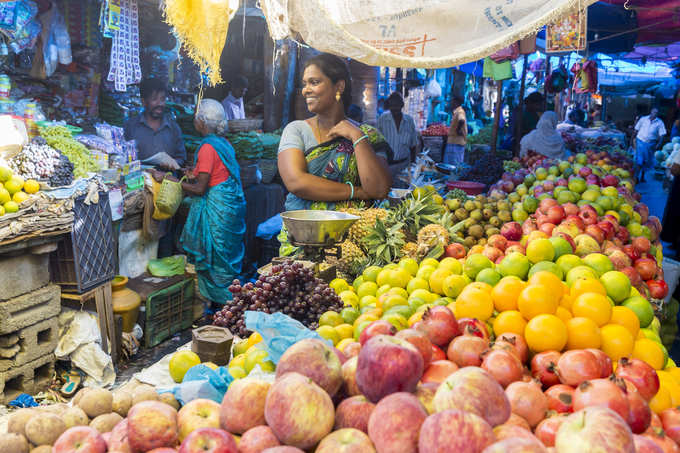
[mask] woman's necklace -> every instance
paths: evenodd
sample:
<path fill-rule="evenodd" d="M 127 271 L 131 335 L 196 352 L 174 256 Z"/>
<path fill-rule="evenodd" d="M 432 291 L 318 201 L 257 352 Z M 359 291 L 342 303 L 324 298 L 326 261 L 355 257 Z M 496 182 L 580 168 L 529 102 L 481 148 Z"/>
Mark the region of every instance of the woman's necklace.
<path fill-rule="evenodd" d="M 321 133 L 319 121 L 319 117 L 317 115 L 316 120 L 316 125 L 318 140 L 319 144 L 323 143 L 324 141 L 322 136 Z"/>

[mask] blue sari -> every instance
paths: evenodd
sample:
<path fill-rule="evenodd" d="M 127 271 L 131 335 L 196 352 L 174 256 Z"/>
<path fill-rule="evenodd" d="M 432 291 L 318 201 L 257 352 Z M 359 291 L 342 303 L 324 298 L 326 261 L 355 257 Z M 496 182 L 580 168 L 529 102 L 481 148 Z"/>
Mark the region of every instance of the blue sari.
<path fill-rule="evenodd" d="M 199 146 L 199 150 L 205 143 L 212 146 L 231 175 L 226 181 L 207 189 L 203 196 L 192 198 L 191 206 L 181 238 L 182 246 L 188 255 L 189 261 L 195 265 L 200 293 L 211 301 L 223 304 L 232 298 L 227 288 L 240 273 L 245 249 L 243 239 L 246 228 L 245 220 L 246 206 L 240 178 L 240 169 L 235 156 L 235 151 L 226 139 L 213 135 L 207 135 Z M 194 161 L 196 165 L 199 152 L 197 152 Z"/>

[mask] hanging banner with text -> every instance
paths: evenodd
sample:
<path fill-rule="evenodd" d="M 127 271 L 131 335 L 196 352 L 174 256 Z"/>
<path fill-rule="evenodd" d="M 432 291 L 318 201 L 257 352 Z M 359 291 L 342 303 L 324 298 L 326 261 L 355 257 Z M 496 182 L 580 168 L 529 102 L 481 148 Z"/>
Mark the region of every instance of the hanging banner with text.
<path fill-rule="evenodd" d="M 374 0 L 260 0 L 260 5 L 266 17 L 270 33 L 274 39 L 290 38 L 302 41 L 315 49 L 352 58 L 369 65 L 377 66 L 439 68 L 456 66 L 485 57 L 536 31 L 541 27 L 585 8 L 596 0 L 402 0 L 396 1 Z"/>

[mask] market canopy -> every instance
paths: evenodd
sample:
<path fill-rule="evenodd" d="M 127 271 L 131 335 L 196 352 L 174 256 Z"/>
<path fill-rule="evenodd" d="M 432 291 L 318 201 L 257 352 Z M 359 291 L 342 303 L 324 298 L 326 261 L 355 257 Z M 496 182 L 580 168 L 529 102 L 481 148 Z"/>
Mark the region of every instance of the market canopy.
<path fill-rule="evenodd" d="M 266 16 L 270 33 L 274 39 L 300 39 L 316 49 L 342 55 L 375 66 L 438 68 L 452 67 L 483 58 L 534 32 L 544 25 L 552 22 L 579 8 L 592 4 L 595 0 L 489 0 L 482 2 L 478 0 L 402 0 L 398 2 L 387 2 L 383 0 L 261 0 L 260 5 Z"/>

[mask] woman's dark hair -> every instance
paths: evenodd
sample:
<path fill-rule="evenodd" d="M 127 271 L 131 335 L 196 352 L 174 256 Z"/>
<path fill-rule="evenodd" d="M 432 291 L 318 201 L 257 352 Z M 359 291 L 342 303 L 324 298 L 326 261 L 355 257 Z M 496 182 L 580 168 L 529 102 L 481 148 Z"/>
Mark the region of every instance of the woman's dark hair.
<path fill-rule="evenodd" d="M 159 78 L 151 77 L 152 78 L 147 78 L 141 81 L 139 85 L 140 95 L 142 99 L 148 99 L 156 93 L 167 93 L 167 86 L 165 82 Z"/>
<path fill-rule="evenodd" d="M 339 57 L 328 53 L 322 53 L 309 59 L 305 62 L 303 70 L 312 65 L 317 66 L 325 76 L 329 78 L 334 84 L 341 80 L 345 80 L 345 89 L 341 97 L 345 111 L 347 111 L 352 103 L 352 89 L 351 76 L 347 65 L 345 61 Z"/>

